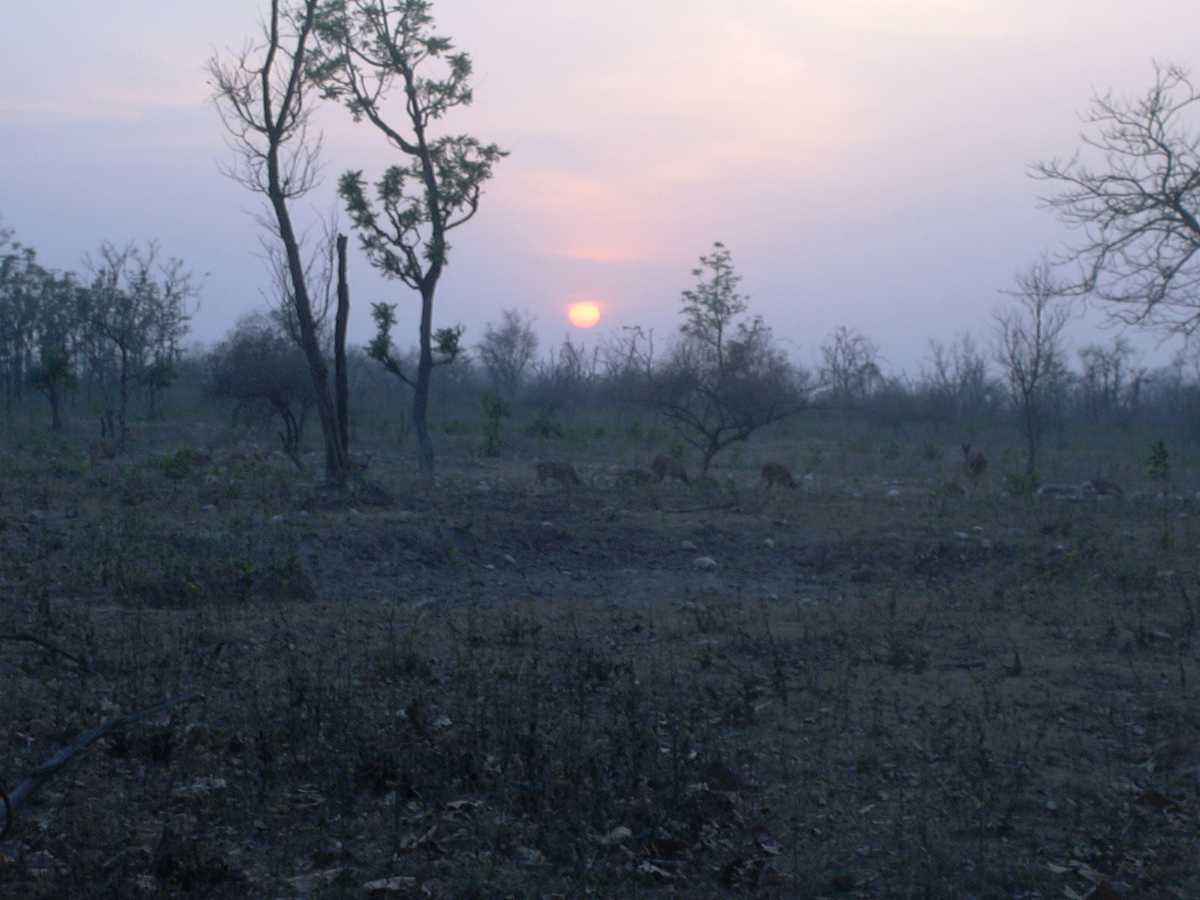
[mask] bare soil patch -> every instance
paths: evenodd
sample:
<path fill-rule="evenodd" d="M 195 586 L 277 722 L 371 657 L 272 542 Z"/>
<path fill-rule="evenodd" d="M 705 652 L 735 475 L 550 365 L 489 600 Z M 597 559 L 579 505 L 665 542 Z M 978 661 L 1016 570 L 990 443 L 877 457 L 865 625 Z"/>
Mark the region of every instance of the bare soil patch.
<path fill-rule="evenodd" d="M 68 453 L 7 455 L 0 479 L 0 635 L 34 635 L 48 644 L 0 639 L 1 786 L 10 789 L 83 730 L 188 690 L 203 698 L 103 738 L 20 809 L 0 847 L 0 895 L 18 897 L 467 897 L 523 896 L 1200 897 L 1200 716 L 1196 636 L 1198 518 L 1190 501 L 1135 497 L 1070 504 L 1004 496 L 993 486 L 947 497 L 930 478 L 902 484 L 831 478 L 770 491 L 750 464 L 715 486 L 622 484 L 603 467 L 580 467 L 583 486 L 538 482 L 533 468 L 450 462 L 433 492 L 413 482 L 405 460 L 376 457 L 368 478 L 343 495 L 306 483 L 274 455 L 224 452 L 181 465 L 152 458 L 85 463 Z"/>

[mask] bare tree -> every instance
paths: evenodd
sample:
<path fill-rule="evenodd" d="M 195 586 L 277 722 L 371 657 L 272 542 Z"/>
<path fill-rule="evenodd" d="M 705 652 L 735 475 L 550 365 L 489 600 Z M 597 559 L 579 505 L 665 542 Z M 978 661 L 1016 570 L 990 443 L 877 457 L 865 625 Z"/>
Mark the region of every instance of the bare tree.
<path fill-rule="evenodd" d="M 236 158 L 226 173 L 246 188 L 265 197 L 268 211 L 260 221 L 278 238 L 286 265 L 274 268 L 282 294 L 288 301 L 312 381 L 324 439 L 326 476 L 333 483 L 344 483 L 349 470 L 348 450 L 331 386 L 310 285 L 311 265 L 306 262 L 289 204 L 310 192 L 317 185 L 321 139 L 310 131 L 315 91 L 307 71 L 320 0 L 271 0 L 259 46 L 249 46 L 225 59 L 215 55 L 208 64 L 214 99 Z"/>
<path fill-rule="evenodd" d="M 1009 383 L 1010 390 L 1019 415 L 1026 442 L 1026 474 L 1032 485 L 1037 479 L 1037 465 L 1045 407 L 1049 393 L 1066 371 L 1061 337 L 1070 317 L 1070 306 L 1062 285 L 1055 280 L 1052 263 L 1043 259 L 1016 277 L 1016 289 L 1010 292 L 1015 299 L 1015 306 L 996 312 L 995 357 Z"/>
<path fill-rule="evenodd" d="M 161 260 L 158 246 L 152 242 L 143 249 L 131 244 L 120 248 L 106 241 L 100 247 L 97 258 L 85 261 L 92 277 L 90 288 L 83 294 L 86 326 L 99 341 L 111 350 L 115 362 L 116 422 L 110 421 L 113 412 L 110 398 L 103 422 L 108 426 L 115 424 L 114 436 L 119 446 L 125 443 L 128 432 L 127 415 L 130 386 L 145 368 L 156 360 L 173 360 L 179 353 L 181 340 L 187 332 L 190 315 L 186 304 L 196 293 L 191 275 L 177 258 Z"/>
<path fill-rule="evenodd" d="M 374 304 L 377 335 L 371 346 L 371 354 L 413 389 L 413 425 L 417 436 L 420 464 L 427 478 L 433 475 L 434 454 L 427 423 L 431 374 L 436 364 L 451 362 L 457 355 L 461 328 L 433 329 L 433 306 L 436 289 L 448 259 L 448 234 L 475 217 L 483 188 L 505 151 L 467 135 L 430 136 L 429 127 L 455 109 L 472 103 L 470 56 L 456 51 L 448 38 L 435 34 L 428 0 L 338 0 L 323 4 L 317 23 L 321 39 L 312 70 L 325 95 L 342 101 L 356 121 L 368 120 L 405 159 L 404 164 L 390 166 L 374 186 L 375 200 L 371 200 L 361 171 L 346 172 L 338 186 L 370 261 L 387 276 L 400 281 L 420 295 L 419 352 L 415 375 L 404 371 L 393 351 L 389 333 L 395 322 L 394 305 Z M 404 98 L 402 125 L 386 113 L 387 102 L 397 89 Z"/>
<path fill-rule="evenodd" d="M 283 429 L 280 436 L 282 450 L 298 468 L 302 468 L 300 454 L 305 424 L 309 410 L 315 405 L 316 397 L 304 354 L 283 330 L 279 322 L 261 314 L 244 317 L 230 333 L 209 355 L 209 390 L 214 396 L 235 401 L 235 416 L 240 417 L 257 412 L 263 407 L 278 419 Z"/>
<path fill-rule="evenodd" d="M 1079 387 L 1085 414 L 1091 420 L 1111 421 L 1119 417 L 1127 401 L 1131 399 L 1131 384 L 1135 383 L 1139 371 L 1133 366 L 1134 350 L 1126 337 L 1119 335 L 1114 337 L 1110 345 L 1092 344 L 1080 349 L 1078 354 L 1082 370 L 1079 377 Z"/>
<path fill-rule="evenodd" d="M 551 347 L 545 358 L 535 365 L 528 393 L 531 401 L 542 410 L 542 417 L 552 417 L 564 408 L 570 410 L 591 399 L 600 380 L 600 359 L 598 346 L 590 352 L 584 343 L 574 343 L 568 335 L 564 335 L 562 342 L 556 347 Z"/>
<path fill-rule="evenodd" d="M 1082 150 L 1067 160 L 1055 160 L 1034 165 L 1031 174 L 1058 189 L 1043 202 L 1080 235 L 1067 254 L 1079 266 L 1078 278 L 1062 287 L 1068 294 L 1090 294 L 1113 305 L 1112 312 L 1121 322 L 1153 326 L 1190 334 L 1200 328 L 1200 120 L 1200 95 L 1182 67 L 1155 64 L 1155 82 L 1145 94 L 1133 100 L 1118 99 L 1109 93 L 1095 95 L 1085 118 Z"/>
<path fill-rule="evenodd" d="M 651 399 L 656 361 L 653 329 L 645 330 L 639 326 L 623 326 L 620 334 L 609 339 L 603 346 L 602 351 L 606 385 L 611 397 L 619 401 L 645 402 Z"/>
<path fill-rule="evenodd" d="M 850 406 L 859 404 L 866 400 L 884 381 L 879 362 L 879 351 L 876 345 L 864 335 L 840 325 L 821 348 L 823 360 L 821 371 L 821 380 L 835 401 Z"/>
<path fill-rule="evenodd" d="M 746 440 L 758 429 L 802 409 L 806 393 L 783 352 L 776 346 L 770 329 L 759 316 L 746 317 L 747 299 L 736 290 L 740 282 L 727 247 L 716 241 L 710 254 L 700 258 L 700 266 L 693 270 L 697 285 L 683 293 L 681 337 L 662 369 L 656 375 L 655 390 L 662 413 L 673 422 L 680 437 L 701 452 L 701 475 L 706 474 L 716 454 L 733 443 Z"/>
<path fill-rule="evenodd" d="M 534 331 L 532 317 L 523 316 L 516 308 L 502 311 L 499 327 L 488 323 L 483 337 L 476 349 L 478 357 L 497 392 L 510 401 L 516 397 L 528 369 L 536 356 L 538 345 L 538 337 Z"/>
<path fill-rule="evenodd" d="M 921 386 L 928 391 L 950 419 L 961 419 L 968 416 L 984 414 L 994 408 L 998 387 L 988 373 L 987 359 L 969 333 L 962 332 L 948 345 L 935 340 L 930 340 L 930 353 L 921 375 Z"/>

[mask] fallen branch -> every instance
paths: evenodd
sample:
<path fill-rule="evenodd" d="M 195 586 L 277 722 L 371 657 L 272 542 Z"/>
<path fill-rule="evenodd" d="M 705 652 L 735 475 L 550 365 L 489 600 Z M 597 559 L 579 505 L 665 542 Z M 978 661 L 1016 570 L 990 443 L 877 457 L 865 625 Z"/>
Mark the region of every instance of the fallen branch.
<path fill-rule="evenodd" d="M 0 789 L 6 813 L 4 826 L 0 833 L 0 840 L 4 839 L 10 831 L 17 809 L 52 776 L 62 769 L 76 756 L 82 753 L 102 737 L 116 730 L 151 717 L 174 706 L 201 698 L 201 694 L 193 692 L 176 696 L 149 708 L 112 719 L 81 734 L 49 759 L 9 794 Z"/>
<path fill-rule="evenodd" d="M 26 633 L 17 633 L 13 634 L 0 634 L 0 641 L 10 641 L 31 643 L 64 657 L 74 663 L 83 671 L 90 672 L 90 667 L 87 662 L 52 643 L 36 636 Z"/>

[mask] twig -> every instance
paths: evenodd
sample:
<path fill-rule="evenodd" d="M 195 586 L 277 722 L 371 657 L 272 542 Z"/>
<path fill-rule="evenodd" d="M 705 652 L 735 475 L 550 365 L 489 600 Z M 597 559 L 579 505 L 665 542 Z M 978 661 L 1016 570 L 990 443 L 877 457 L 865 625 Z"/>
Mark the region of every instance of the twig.
<path fill-rule="evenodd" d="M 102 737 L 113 731 L 153 716 L 173 706 L 202 698 L 201 694 L 193 692 L 176 696 L 149 708 L 112 719 L 81 734 L 45 762 L 9 794 L 0 791 L 3 796 L 6 815 L 4 827 L 0 832 L 0 840 L 4 839 L 10 831 L 17 809 L 51 777 L 63 768 L 76 756 L 86 750 Z"/>
<path fill-rule="evenodd" d="M 87 662 L 52 643 L 36 636 L 26 633 L 16 633 L 14 634 L 0 634 L 0 640 L 32 643 L 66 658 L 74 663 L 85 672 L 90 672 L 90 667 Z"/>
<path fill-rule="evenodd" d="M 678 509 L 663 509 L 662 512 L 669 513 L 680 514 L 709 511 L 728 509 L 737 506 L 737 501 L 729 501 L 718 504 Z"/>

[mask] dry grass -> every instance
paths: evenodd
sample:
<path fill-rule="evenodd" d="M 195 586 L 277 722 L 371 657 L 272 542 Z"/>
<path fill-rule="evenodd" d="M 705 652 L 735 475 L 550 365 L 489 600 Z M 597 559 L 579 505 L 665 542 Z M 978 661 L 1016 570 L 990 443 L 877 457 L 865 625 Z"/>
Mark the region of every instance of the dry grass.
<path fill-rule="evenodd" d="M 1196 604 L 1198 511 L 1189 500 L 1160 504 L 1119 455 L 1102 462 L 1130 496 L 1066 505 L 1004 495 L 1002 449 L 979 485 L 960 498 L 938 490 L 962 465 L 956 442 L 876 440 L 780 432 L 728 459 L 706 489 L 670 482 L 621 488 L 621 468 L 646 464 L 658 451 L 621 437 L 554 450 L 577 467 L 584 486 L 567 492 L 535 481 L 533 441 L 495 463 L 453 449 L 435 493 L 408 480 L 406 460 L 375 452 L 369 478 L 346 497 L 298 481 L 287 460 L 234 447 L 92 465 L 74 450 L 9 451 L 0 488 L 0 633 L 37 634 L 85 664 L 27 642 L 0 642 L 3 784 L 10 788 L 81 730 L 186 689 L 205 700 L 104 741 L 41 790 L 0 845 L 0 895 L 29 897 L 250 896 L 363 897 L 365 884 L 391 878 L 395 896 L 676 896 L 1041 897 L 1087 894 L 1102 879 L 1119 897 L 1199 897 Z M 758 473 L 767 458 L 791 466 L 799 491 L 766 491 Z M 709 572 L 692 565 L 702 554 L 718 562 Z"/>

